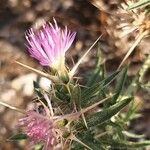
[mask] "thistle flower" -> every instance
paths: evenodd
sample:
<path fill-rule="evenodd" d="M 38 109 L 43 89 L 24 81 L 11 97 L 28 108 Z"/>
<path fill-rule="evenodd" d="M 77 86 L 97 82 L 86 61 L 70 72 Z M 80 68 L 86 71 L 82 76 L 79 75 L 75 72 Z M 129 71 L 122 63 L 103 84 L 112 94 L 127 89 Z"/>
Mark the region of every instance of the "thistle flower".
<path fill-rule="evenodd" d="M 74 32 L 72 32 L 65 27 L 65 29 L 60 29 L 62 28 L 58 27 L 56 20 L 54 19 L 55 26 L 50 23 L 46 23 L 42 26 L 40 30 L 36 31 L 33 29 L 32 28 L 27 31 L 25 36 L 27 40 L 28 43 L 27 48 L 28 46 L 28 50 L 32 57 L 33 57 L 39 61 L 41 65 L 45 66 L 49 66 L 58 70 L 60 67 L 64 66 L 65 60 L 65 53 L 69 48 L 74 40 L 76 33 Z"/>
<path fill-rule="evenodd" d="M 44 116 L 34 111 L 28 111 L 25 117 L 19 119 L 18 126 L 19 127 L 23 128 L 25 133 L 29 138 L 31 146 L 34 146 L 36 144 L 42 144 L 44 145 L 43 150 L 51 150 L 56 143 L 56 134 L 54 128 L 53 121 L 49 119 L 48 119 Z"/>
<path fill-rule="evenodd" d="M 137 9 L 129 10 L 129 6 L 132 4 L 134 4 L 130 2 L 132 1 L 128 1 L 127 3 L 121 3 L 121 7 L 118 10 L 118 15 L 122 16 L 121 17 L 120 23 L 116 27 L 122 31 L 122 35 L 121 33 L 120 37 L 124 37 L 124 36 L 129 34 L 132 33 L 139 33 L 139 34 L 145 31 L 146 30 L 148 30 L 149 32 L 150 26 L 149 15 L 144 11 L 146 10 L 141 8 Z"/>
<path fill-rule="evenodd" d="M 127 59 L 134 50 L 135 49 L 137 45 L 139 45 L 142 40 L 146 37 L 150 35 L 150 20 L 149 22 L 150 17 L 148 13 L 146 13 L 145 9 L 143 9 L 141 8 L 132 10 L 132 11 L 128 9 L 131 5 L 132 3 L 130 1 L 126 4 L 122 3 L 122 9 L 120 9 L 120 15 L 122 11 L 122 13 L 124 17 L 121 17 L 122 19 L 120 24 L 118 28 L 120 28 L 122 32 L 122 36 L 128 35 L 128 34 L 132 33 L 136 33 L 135 36 L 135 40 L 132 44 L 128 51 L 124 57 L 118 68 L 119 69 Z"/>

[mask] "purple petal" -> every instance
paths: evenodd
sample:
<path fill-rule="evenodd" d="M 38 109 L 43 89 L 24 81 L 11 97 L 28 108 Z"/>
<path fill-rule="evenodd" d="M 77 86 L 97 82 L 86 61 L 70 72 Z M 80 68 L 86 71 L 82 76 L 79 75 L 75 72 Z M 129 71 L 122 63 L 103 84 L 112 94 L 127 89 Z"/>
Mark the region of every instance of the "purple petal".
<path fill-rule="evenodd" d="M 44 24 L 40 30 L 38 31 L 34 31 L 32 28 L 25 33 L 25 37 L 28 43 L 27 46 L 29 52 L 31 56 L 39 61 L 41 65 L 46 66 L 52 66 L 55 64 L 62 63 L 58 61 L 62 60 L 61 59 L 61 57 L 65 57 L 65 53 L 69 48 L 74 40 L 76 34 L 77 33 L 69 31 L 66 26 L 64 30 L 63 30 L 59 28 L 55 19 L 53 19 L 54 23 L 54 25 L 53 25 L 50 23 Z"/>

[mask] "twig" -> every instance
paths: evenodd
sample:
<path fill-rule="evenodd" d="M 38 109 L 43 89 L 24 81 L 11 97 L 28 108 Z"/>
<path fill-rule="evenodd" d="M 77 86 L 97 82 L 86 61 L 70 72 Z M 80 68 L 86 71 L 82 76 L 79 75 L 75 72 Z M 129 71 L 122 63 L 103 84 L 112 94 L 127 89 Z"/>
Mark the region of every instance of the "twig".
<path fill-rule="evenodd" d="M 0 105 L 2 105 L 11 109 L 19 112 L 24 114 L 27 113 L 23 110 L 16 107 L 10 105 L 4 102 L 0 101 Z"/>

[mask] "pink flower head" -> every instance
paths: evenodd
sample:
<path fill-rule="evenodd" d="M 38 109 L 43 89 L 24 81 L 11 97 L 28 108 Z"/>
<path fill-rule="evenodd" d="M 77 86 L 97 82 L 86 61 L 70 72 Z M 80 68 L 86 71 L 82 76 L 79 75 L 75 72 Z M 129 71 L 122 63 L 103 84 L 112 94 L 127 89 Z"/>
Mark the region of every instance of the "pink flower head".
<path fill-rule="evenodd" d="M 58 68 L 58 66 L 64 64 L 65 57 L 65 53 L 69 48 L 74 40 L 76 34 L 77 33 L 69 31 L 66 26 L 64 30 L 63 30 L 59 27 L 58 26 L 56 21 L 54 18 L 54 23 L 56 24 L 52 25 L 51 23 L 46 23 L 42 26 L 40 30 L 36 31 L 31 28 L 31 29 L 27 31 L 25 36 L 27 40 L 28 43 L 27 48 L 28 46 L 28 50 L 32 57 L 33 57 L 39 61 L 41 65 L 46 66 L 50 66 L 56 68 Z"/>
<path fill-rule="evenodd" d="M 53 124 L 52 120 L 51 120 L 40 114 L 36 112 L 32 111 L 28 111 L 26 116 L 20 119 L 19 118 L 18 127 L 23 127 L 25 134 L 29 137 L 31 145 L 39 144 L 43 144 L 44 145 L 43 150 L 51 150 L 56 143 L 56 135 Z"/>

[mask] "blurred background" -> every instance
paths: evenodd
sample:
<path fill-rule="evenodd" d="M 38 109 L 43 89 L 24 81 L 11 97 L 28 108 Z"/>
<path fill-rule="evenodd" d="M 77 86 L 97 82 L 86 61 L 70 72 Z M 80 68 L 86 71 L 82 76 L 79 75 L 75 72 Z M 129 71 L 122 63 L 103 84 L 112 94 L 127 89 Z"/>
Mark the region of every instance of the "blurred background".
<path fill-rule="evenodd" d="M 25 31 L 31 27 L 41 26 L 44 21 L 52 21 L 53 16 L 61 26 L 67 25 L 70 30 L 77 32 L 77 36 L 73 45 L 67 53 L 67 60 L 68 64 L 72 65 L 72 58 L 76 62 L 101 34 L 102 36 L 99 43 L 102 54 L 106 64 L 106 68 L 109 73 L 116 70 L 122 60 L 135 39 L 136 33 L 129 34 L 124 37 L 120 37 L 122 30 L 118 28 L 122 16 L 120 4 L 125 1 L 121 0 L 92 0 L 94 1 L 86 0 L 46 0 L 0 0 L 0 100 L 22 109 L 30 109 L 30 103 L 34 97 L 32 81 L 35 80 L 40 80 L 40 85 L 46 88 L 47 82 L 45 79 L 40 79 L 37 75 L 26 69 L 21 67 L 14 62 L 16 60 L 37 69 L 42 69 L 40 65 L 28 55 L 25 45 L 25 40 L 24 35 Z M 29 149 L 26 145 L 24 141 L 20 142 L 8 142 L 7 139 L 13 134 L 17 132 L 16 125 L 18 119 L 22 114 L 19 113 L 2 106 L 0 106 L 0 150 L 24 150 Z M 147 139 L 150 139 L 150 116 L 149 118 L 150 110 L 150 93 L 140 89 L 136 94 L 136 98 L 140 106 L 139 110 L 143 115 L 131 125 L 131 129 L 140 134 L 145 134 Z M 145 38 L 136 48 L 126 62 L 126 64 L 130 64 L 128 75 L 132 78 L 136 75 L 140 67 L 145 59 L 147 54 L 150 54 L 150 38 Z M 94 67 L 96 55 L 95 57 L 97 47 L 95 46 L 90 54 L 89 54 L 81 65 L 79 71 L 81 77 L 83 73 L 88 73 Z M 148 73 L 147 78 L 148 80 L 150 78 Z M 126 16 L 127 18 L 133 16 Z"/>

